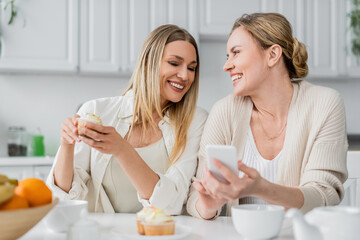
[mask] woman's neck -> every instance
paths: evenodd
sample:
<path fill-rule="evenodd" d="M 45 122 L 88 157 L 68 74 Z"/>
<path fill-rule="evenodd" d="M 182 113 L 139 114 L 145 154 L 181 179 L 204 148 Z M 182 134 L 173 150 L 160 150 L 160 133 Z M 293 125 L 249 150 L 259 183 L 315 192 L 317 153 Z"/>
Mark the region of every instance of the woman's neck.
<path fill-rule="evenodd" d="M 285 77 L 274 79 L 269 78 L 261 87 L 256 93 L 250 96 L 254 105 L 255 110 L 257 110 L 263 117 L 268 118 L 273 120 L 286 118 L 287 116 L 293 93 L 293 87 L 291 82 L 289 78 L 284 76 Z"/>

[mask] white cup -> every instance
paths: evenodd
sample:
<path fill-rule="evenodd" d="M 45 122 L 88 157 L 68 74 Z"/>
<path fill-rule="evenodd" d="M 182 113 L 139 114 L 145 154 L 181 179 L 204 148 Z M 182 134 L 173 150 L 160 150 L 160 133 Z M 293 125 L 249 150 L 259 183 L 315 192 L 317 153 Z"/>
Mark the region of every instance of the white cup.
<path fill-rule="evenodd" d="M 246 204 L 239 205 L 231 207 L 232 218 L 233 224 L 237 232 L 241 235 L 246 239 L 269 239 L 277 236 L 280 231 L 283 222 L 284 216 L 284 207 L 275 205 Z"/>
<path fill-rule="evenodd" d="M 83 200 L 61 200 L 50 212 L 44 219 L 44 221 L 47 227 L 56 232 L 67 232 L 70 225 L 73 224 L 80 219 L 81 214 L 81 210 L 84 209 L 87 211 L 88 207 L 88 202 Z"/>

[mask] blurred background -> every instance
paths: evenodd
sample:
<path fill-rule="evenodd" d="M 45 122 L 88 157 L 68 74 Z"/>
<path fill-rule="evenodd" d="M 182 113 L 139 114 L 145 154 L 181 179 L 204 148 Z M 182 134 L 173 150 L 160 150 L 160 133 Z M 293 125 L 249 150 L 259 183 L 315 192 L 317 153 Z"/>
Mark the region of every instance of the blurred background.
<path fill-rule="evenodd" d="M 348 133 L 356 137 L 360 132 L 360 63 L 356 53 L 356 45 L 352 52 L 352 42 L 357 36 L 351 13 L 356 7 L 351 0 L 181 0 L 21 0 L 8 1 L 1 1 L 0 18 L 1 49 L 0 62 L 0 157 L 7 156 L 8 127 L 13 126 L 24 126 L 29 134 L 37 133 L 44 135 L 45 155 L 54 156 L 60 143 L 60 127 L 65 118 L 72 116 L 83 102 L 91 99 L 122 94 L 129 80 L 142 44 L 149 32 L 161 24 L 170 23 L 176 24 L 189 30 L 195 37 L 199 43 L 201 65 L 199 105 L 209 111 L 215 102 L 233 91 L 230 77 L 221 69 L 226 59 L 226 40 L 234 21 L 244 13 L 263 12 L 279 12 L 286 16 L 293 26 L 293 34 L 308 47 L 310 73 L 307 80 L 313 83 L 333 88 L 340 92 L 345 102 Z"/>

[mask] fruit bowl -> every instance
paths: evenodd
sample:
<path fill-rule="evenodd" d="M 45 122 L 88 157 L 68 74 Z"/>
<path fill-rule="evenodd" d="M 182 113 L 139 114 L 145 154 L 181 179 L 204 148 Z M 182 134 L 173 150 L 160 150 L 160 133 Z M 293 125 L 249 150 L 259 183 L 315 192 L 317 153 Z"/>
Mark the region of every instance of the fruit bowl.
<path fill-rule="evenodd" d="M 19 238 L 27 232 L 39 222 L 42 218 L 46 216 L 49 211 L 58 203 L 59 199 L 54 197 L 52 202 L 48 204 L 37 207 L 28 208 L 24 209 L 12 210 L 8 210 L 0 211 L 0 240 L 15 239 Z"/>

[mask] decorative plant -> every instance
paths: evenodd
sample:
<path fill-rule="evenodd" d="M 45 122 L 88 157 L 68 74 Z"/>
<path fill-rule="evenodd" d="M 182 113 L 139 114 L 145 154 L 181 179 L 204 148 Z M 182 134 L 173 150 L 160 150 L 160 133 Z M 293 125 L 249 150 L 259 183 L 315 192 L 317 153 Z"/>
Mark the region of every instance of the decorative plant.
<path fill-rule="evenodd" d="M 10 11 L 11 9 L 10 18 L 8 22 L 8 26 L 9 25 L 13 22 L 15 17 L 17 16 L 18 12 L 18 7 L 14 5 L 15 0 L 9 0 L 5 5 L 4 9 L 5 11 L 10 4 Z"/>
<path fill-rule="evenodd" d="M 351 50 L 353 54 L 357 57 L 360 57 L 360 0 L 352 0 L 353 7 L 350 13 L 349 12 L 350 22 L 350 29 L 352 30 L 353 34 L 353 38 L 351 41 Z"/>
<path fill-rule="evenodd" d="M 15 0 L 8 0 L 5 4 L 4 8 L 3 9 L 5 12 L 10 5 L 10 17 L 8 23 L 8 25 L 12 24 L 14 20 L 18 13 L 18 8 L 15 4 Z M 1 54 L 1 50 L 2 44 L 0 39 L 0 41 L 0 52 Z M 0 0 L 0 4 L 2 1 Z M 0 31 L 0 35 L 1 37 L 1 33 Z"/>

